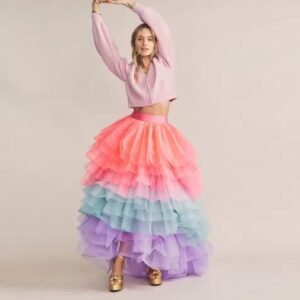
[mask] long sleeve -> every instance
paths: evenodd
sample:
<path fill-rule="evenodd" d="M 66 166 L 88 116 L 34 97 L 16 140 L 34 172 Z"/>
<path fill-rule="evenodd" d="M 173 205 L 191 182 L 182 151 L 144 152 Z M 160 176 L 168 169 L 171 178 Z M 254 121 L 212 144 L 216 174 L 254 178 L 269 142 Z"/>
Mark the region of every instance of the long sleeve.
<path fill-rule="evenodd" d="M 163 17 L 153 8 L 147 7 L 139 2 L 136 2 L 133 7 L 132 10 L 137 13 L 141 20 L 145 23 L 149 25 L 155 33 L 157 37 L 158 43 L 158 50 L 159 54 L 165 61 L 169 67 L 174 67 L 175 63 L 175 58 L 173 42 L 171 32 L 168 25 L 165 21 Z"/>
<path fill-rule="evenodd" d="M 92 12 L 92 30 L 94 42 L 96 48 L 98 53 L 99 53 L 109 70 L 119 78 L 124 81 L 126 80 L 127 68 L 129 68 L 128 62 L 126 58 L 119 55 L 119 51 L 117 47 L 112 39 L 107 27 L 100 13 Z"/>

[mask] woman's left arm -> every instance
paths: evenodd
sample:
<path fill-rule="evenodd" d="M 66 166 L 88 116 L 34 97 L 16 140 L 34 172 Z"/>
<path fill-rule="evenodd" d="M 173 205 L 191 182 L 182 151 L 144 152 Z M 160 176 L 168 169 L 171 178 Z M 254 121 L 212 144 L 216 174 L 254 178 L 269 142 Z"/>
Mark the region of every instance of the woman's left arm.
<path fill-rule="evenodd" d="M 130 3 L 130 8 L 139 15 L 141 20 L 149 25 L 155 33 L 157 37 L 158 43 L 158 48 L 159 54 L 165 61 L 169 67 L 175 67 L 175 60 L 174 47 L 171 32 L 169 27 L 167 23 L 164 19 L 155 9 L 151 7 L 147 7 L 139 2 L 135 0 L 125 0 L 124 2 Z"/>
<path fill-rule="evenodd" d="M 175 64 L 175 56 L 173 42 L 171 32 L 169 27 L 167 23 L 164 19 L 154 8 L 146 6 L 136 0 L 102 0 L 102 2 L 113 4 L 121 4 L 129 8 L 133 11 L 138 14 L 140 18 L 144 23 L 148 24 L 155 33 L 158 43 L 157 42 L 158 48 L 158 54 L 165 62 L 170 68 L 174 68 Z"/>

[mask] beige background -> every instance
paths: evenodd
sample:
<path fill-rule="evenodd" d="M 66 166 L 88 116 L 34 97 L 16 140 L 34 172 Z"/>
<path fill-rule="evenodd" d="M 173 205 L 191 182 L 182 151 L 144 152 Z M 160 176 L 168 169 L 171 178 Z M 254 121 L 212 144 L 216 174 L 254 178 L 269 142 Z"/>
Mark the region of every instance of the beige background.
<path fill-rule="evenodd" d="M 172 102 L 169 120 L 191 140 L 198 152 L 198 161 L 204 180 L 204 188 L 201 200 L 206 208 L 212 228 L 209 238 L 215 250 L 208 275 L 202 279 L 196 278 L 179 280 L 177 298 L 197 283 L 202 283 L 201 292 L 208 300 L 226 296 L 230 299 L 262 299 L 277 286 L 273 299 L 280 299 L 296 287 L 296 278 L 299 274 L 300 243 L 299 234 L 300 185 L 299 96 L 300 2 L 291 0 L 171 1 L 142 0 L 144 4 L 155 7 L 167 20 L 173 33 L 177 60 L 177 85 L 178 99 Z M 77 298 L 83 295 L 98 298 L 99 281 L 102 295 L 106 295 L 106 275 L 75 253 L 79 237 L 76 228 L 82 189 L 79 182 L 84 173 L 85 153 L 98 131 L 129 112 L 123 83 L 108 71 L 94 48 L 91 32 L 90 1 L 0 1 L 1 54 L 0 59 L 1 135 L 1 166 L 0 255 L 2 291 L 8 300 L 20 293 L 29 299 L 42 295 Z M 140 22 L 137 15 L 125 7 L 105 4 L 101 10 L 121 54 L 130 59 L 130 34 Z M 138 297 L 142 289 L 132 279 L 132 297 Z M 237 284 L 238 279 L 247 284 L 255 279 L 250 285 Z M 170 293 L 165 284 L 160 290 Z M 262 265 L 266 266 L 263 273 L 258 267 Z M 272 275 L 276 276 L 276 281 L 269 281 Z M 249 269 L 241 268 L 243 261 Z"/>

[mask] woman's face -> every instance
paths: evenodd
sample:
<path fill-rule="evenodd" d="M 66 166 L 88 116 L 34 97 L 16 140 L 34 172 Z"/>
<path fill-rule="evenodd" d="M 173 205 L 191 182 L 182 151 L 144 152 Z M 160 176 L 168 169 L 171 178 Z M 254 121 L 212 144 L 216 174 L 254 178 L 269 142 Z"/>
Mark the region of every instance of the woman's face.
<path fill-rule="evenodd" d="M 138 32 L 135 43 L 136 49 L 141 56 L 149 56 L 154 51 L 155 41 L 154 37 L 152 35 L 151 31 L 147 28 L 143 28 Z"/>

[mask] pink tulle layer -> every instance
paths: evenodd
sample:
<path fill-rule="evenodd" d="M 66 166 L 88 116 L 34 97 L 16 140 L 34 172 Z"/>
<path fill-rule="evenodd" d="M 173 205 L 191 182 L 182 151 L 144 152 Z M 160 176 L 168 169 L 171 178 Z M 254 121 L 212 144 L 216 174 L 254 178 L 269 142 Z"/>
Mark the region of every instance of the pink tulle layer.
<path fill-rule="evenodd" d="M 169 123 L 147 122 L 141 121 L 134 118 L 129 115 L 124 117 L 105 128 L 96 136 L 94 137 L 95 141 L 86 154 L 90 161 L 86 166 L 86 173 L 81 182 L 84 185 L 89 185 L 98 181 L 101 186 L 114 185 L 118 186 L 118 191 L 124 198 L 130 192 L 134 191 L 138 197 L 144 197 L 150 200 L 156 200 L 158 196 L 160 200 L 168 200 L 171 194 L 176 195 L 180 198 L 185 198 L 185 194 L 190 198 L 196 199 L 201 191 L 201 185 L 202 183 L 200 171 L 196 165 L 196 156 L 194 148 L 184 136 L 173 126 Z M 154 190 L 156 199 L 149 197 L 149 189 Z"/>

